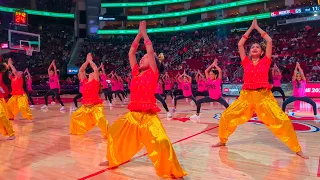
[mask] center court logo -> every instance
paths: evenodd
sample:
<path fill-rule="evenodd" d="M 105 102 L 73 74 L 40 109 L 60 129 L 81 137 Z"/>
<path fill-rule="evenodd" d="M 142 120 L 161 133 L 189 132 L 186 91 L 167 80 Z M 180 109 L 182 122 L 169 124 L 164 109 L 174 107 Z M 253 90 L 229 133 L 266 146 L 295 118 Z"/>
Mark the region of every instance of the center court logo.
<path fill-rule="evenodd" d="M 316 126 L 303 122 L 300 121 L 302 120 L 296 120 L 300 117 L 293 116 L 289 116 L 289 117 L 291 120 L 294 127 L 295 131 L 300 132 L 316 132 L 320 131 L 320 128 Z M 256 115 L 255 113 L 252 118 L 248 120 L 248 123 L 252 123 L 254 124 L 261 125 L 264 123 L 260 121 Z M 215 114 L 213 118 L 219 120 L 220 120 L 221 117 L 221 113 L 217 114 Z M 312 121 L 311 119 L 310 121 Z"/>

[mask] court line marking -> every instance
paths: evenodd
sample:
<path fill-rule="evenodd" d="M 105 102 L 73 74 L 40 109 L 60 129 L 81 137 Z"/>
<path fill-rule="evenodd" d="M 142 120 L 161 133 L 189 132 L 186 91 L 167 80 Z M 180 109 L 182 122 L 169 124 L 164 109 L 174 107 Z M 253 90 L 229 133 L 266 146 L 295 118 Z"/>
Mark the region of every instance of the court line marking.
<path fill-rule="evenodd" d="M 320 156 L 319 158 L 318 168 L 317 177 L 320 177 Z"/>
<path fill-rule="evenodd" d="M 172 145 L 179 143 L 183 141 L 187 140 L 204 133 L 210 131 L 219 127 L 220 126 L 215 126 L 213 127 L 212 127 L 208 129 L 202 131 L 192 135 L 179 140 L 172 143 Z M 97 172 L 91 174 L 81 178 L 78 179 L 80 180 L 85 180 L 93 177 L 103 173 L 109 170 L 113 169 L 115 168 L 107 168 L 102 170 L 101 170 Z M 133 160 L 141 158 L 147 155 L 147 153 L 143 154 L 134 158 L 133 158 L 130 160 L 122 164 L 123 165 L 128 163 Z"/>

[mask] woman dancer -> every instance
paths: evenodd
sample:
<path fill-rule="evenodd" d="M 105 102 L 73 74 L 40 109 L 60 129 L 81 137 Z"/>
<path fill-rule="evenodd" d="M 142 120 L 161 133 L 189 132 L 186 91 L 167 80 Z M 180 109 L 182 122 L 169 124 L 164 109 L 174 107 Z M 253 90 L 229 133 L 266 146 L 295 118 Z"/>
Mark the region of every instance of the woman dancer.
<path fill-rule="evenodd" d="M 320 119 L 320 117 L 317 113 L 317 108 L 316 104 L 311 98 L 307 97 L 305 92 L 306 86 L 306 78 L 302 69 L 300 66 L 301 65 L 297 62 L 292 80 L 293 84 L 293 95 L 283 102 L 282 109 L 285 113 L 286 107 L 287 105 L 295 101 L 302 101 L 310 104 L 311 106 L 312 104 L 315 119 Z"/>
<path fill-rule="evenodd" d="M 104 138 L 108 138 L 108 122 L 104 114 L 104 107 L 102 103 L 103 102 L 100 98 L 99 93 L 100 88 L 99 75 L 99 71 L 96 65 L 92 60 L 92 56 L 90 52 L 86 57 L 86 62 L 80 67 L 78 76 L 81 83 L 83 84 L 82 89 L 83 100 L 82 101 L 82 105 L 79 109 L 72 113 L 70 124 L 70 133 L 74 135 L 82 135 L 94 128 L 97 125 L 100 129 Z M 89 63 L 94 72 L 89 73 L 89 77 L 87 79 L 85 71 Z"/>
<path fill-rule="evenodd" d="M 6 93 L 7 92 L 5 92 L 7 88 L 4 86 L 6 86 L 3 81 L 3 79 L 5 79 L 9 77 L 4 77 L 5 72 L 8 71 L 8 67 L 6 64 L 2 63 L 0 63 L 0 133 L 4 135 L 5 136 L 9 136 L 7 140 L 11 140 L 15 139 L 15 133 L 13 129 L 12 125 L 8 117 L 8 111 L 6 102 L 4 98 Z"/>
<path fill-rule="evenodd" d="M 25 71 L 26 75 L 27 85 L 27 91 L 26 93 L 30 102 L 31 102 L 30 108 L 33 109 L 34 107 L 34 102 L 32 96 L 32 90 L 33 92 L 32 87 L 32 77 L 29 72 L 28 69 L 28 67 Z"/>
<path fill-rule="evenodd" d="M 126 78 L 127 88 L 127 93 L 126 95 L 127 97 L 130 92 L 130 86 L 131 80 L 131 76 L 128 74 Z"/>
<path fill-rule="evenodd" d="M 61 106 L 60 111 L 64 111 L 66 110 L 62 101 L 61 100 L 59 92 L 60 85 L 59 82 L 59 77 L 57 73 L 57 69 L 55 64 L 55 60 L 53 60 L 48 69 L 49 81 L 50 90 L 44 95 L 45 103 L 45 105 L 40 108 L 43 110 L 48 110 L 48 97 L 53 94 L 56 99 L 57 97 L 57 99 L 62 107 Z M 53 67 L 53 71 L 52 69 Z"/>
<path fill-rule="evenodd" d="M 222 113 L 219 125 L 219 134 L 220 142 L 212 147 L 225 146 L 229 136 L 235 131 L 238 125 L 245 123 L 251 118 L 255 111 L 258 117 L 274 134 L 276 136 L 287 145 L 290 149 L 303 158 L 309 158 L 304 155 L 299 144 L 295 131 L 289 118 L 281 109 L 278 104 L 271 91 L 271 86 L 268 81 L 268 73 L 271 65 L 272 47 L 272 40 L 270 36 L 258 26 L 257 20 L 254 19 L 251 26 L 242 37 L 238 44 L 240 57 L 242 61 L 241 63 L 244 69 L 244 83 L 239 98 Z M 262 38 L 267 42 L 265 52 L 260 44 L 256 43 L 251 46 L 249 56 L 246 55 L 244 45 L 250 33 L 255 29 L 260 33 Z"/>
<path fill-rule="evenodd" d="M 200 118 L 200 113 L 201 105 L 202 103 L 215 102 L 219 102 L 219 103 L 227 108 L 229 107 L 229 105 L 222 97 L 221 85 L 222 81 L 222 73 L 221 69 L 217 64 L 217 59 L 215 59 L 212 65 L 209 66 L 205 71 L 209 93 L 209 97 L 207 97 L 197 100 L 196 104 L 197 106 L 197 113 L 189 118 L 193 119 L 197 119 Z M 212 68 L 216 68 L 216 70 L 214 69 Z"/>
<path fill-rule="evenodd" d="M 116 93 L 121 94 L 123 99 L 127 98 L 126 97 L 124 91 L 124 87 L 123 83 L 125 82 L 123 80 L 120 75 L 119 77 L 116 73 L 115 76 L 118 81 L 117 80 L 118 86 L 117 84 L 118 90 L 117 89 Z"/>
<path fill-rule="evenodd" d="M 163 75 L 162 79 L 165 85 L 164 86 L 164 90 L 165 90 L 164 92 L 165 96 L 164 100 L 166 100 L 168 94 L 170 94 L 170 95 L 173 100 L 172 86 L 172 82 L 168 74 L 168 72 L 166 72 L 164 76 Z"/>
<path fill-rule="evenodd" d="M 273 82 L 273 86 L 271 90 L 272 93 L 277 91 L 278 92 L 282 95 L 283 101 L 285 101 L 285 96 L 284 92 L 281 87 L 281 78 L 282 78 L 280 69 L 278 68 L 276 64 L 275 64 L 273 69 L 272 70 Z"/>
<path fill-rule="evenodd" d="M 183 93 L 183 89 L 182 91 L 183 87 L 183 85 L 180 81 L 179 83 L 178 77 L 181 75 L 178 71 L 178 73 L 175 77 L 175 81 L 177 85 L 177 87 L 174 91 L 173 94 L 175 99 L 179 94 L 182 95 Z"/>
<path fill-rule="evenodd" d="M 25 80 L 23 76 L 23 72 L 19 71 L 16 70 L 12 63 L 13 63 L 11 57 L 8 61 L 8 66 L 12 71 L 12 75 L 10 75 L 12 92 L 11 91 L 12 96 L 10 98 L 7 103 L 8 109 L 8 113 L 9 119 L 10 119 L 14 120 L 15 115 L 16 117 L 20 110 L 24 119 L 25 118 L 31 121 L 33 121 L 33 117 L 30 109 L 28 103 L 28 97 L 26 94 L 26 84 Z"/>
<path fill-rule="evenodd" d="M 196 104 L 196 100 L 192 93 L 192 85 L 191 87 L 192 78 L 186 74 L 185 70 L 184 73 L 178 77 L 179 82 L 182 83 L 183 89 L 183 95 L 178 96 L 175 98 L 174 99 L 174 107 L 173 111 L 175 112 L 176 111 L 177 101 L 181 99 L 189 98 L 190 99 Z"/>
<path fill-rule="evenodd" d="M 156 105 L 156 99 L 154 95 L 159 77 L 159 72 L 157 67 L 161 64 L 155 60 L 154 52 L 152 44 L 146 32 L 146 22 L 144 21 L 140 23 L 140 28 L 139 32 L 131 46 L 129 53 L 129 60 L 132 71 L 131 94 L 130 103 L 128 106 L 129 112 L 116 121 L 109 129 L 108 145 L 107 150 L 108 163 L 101 163 L 101 165 L 105 165 L 109 164 L 110 169 L 118 166 L 128 161 L 144 146 L 146 147 L 149 157 L 155 166 L 156 172 L 158 175 L 164 178 L 179 178 L 188 174 L 181 168 L 176 156 L 175 152 L 157 114 L 160 110 Z M 141 58 L 139 66 L 137 63 L 136 58 L 136 52 L 139 45 L 139 41 L 143 37 L 147 52 L 148 53 Z"/>
<path fill-rule="evenodd" d="M 163 106 L 165 109 L 167 113 L 167 117 L 170 118 L 172 117 L 172 115 L 169 111 L 168 107 L 165 100 L 161 97 L 164 96 L 163 89 L 163 81 L 162 83 L 161 79 L 159 79 L 157 85 L 155 96 L 158 101 L 160 101 L 160 102 Z"/>
<path fill-rule="evenodd" d="M 109 86 L 109 81 L 110 83 L 109 76 L 111 76 L 112 72 L 108 75 L 107 76 L 104 68 L 104 66 L 102 63 L 99 69 L 101 69 L 100 74 L 100 79 L 102 87 L 102 91 L 104 95 L 106 101 L 109 101 L 109 105 L 111 108 L 112 104 L 112 95 L 111 88 Z"/>
<path fill-rule="evenodd" d="M 205 79 L 201 73 L 200 74 L 200 70 L 198 70 L 198 72 L 195 77 L 198 87 L 198 90 L 193 93 L 194 97 L 201 96 L 207 97 L 208 95 L 208 93 L 206 85 L 207 83 Z"/>
<path fill-rule="evenodd" d="M 114 93 L 115 98 L 117 95 L 118 97 L 122 103 L 123 106 L 123 103 L 124 105 L 123 100 L 120 95 L 119 90 L 119 82 L 116 74 L 114 73 L 112 73 L 111 76 L 111 83 L 112 87 L 111 88 L 112 92 L 112 96 Z"/>
<path fill-rule="evenodd" d="M 171 112 L 170 114 L 166 101 L 163 98 L 164 95 L 163 90 L 163 83 L 160 77 L 157 84 L 156 92 L 155 96 L 158 101 L 162 104 L 165 109 L 167 113 L 167 118 L 171 118 L 172 116 Z M 164 70 L 163 69 L 163 67 L 162 63 L 164 59 L 164 56 L 162 52 L 158 57 L 155 57 L 156 61 L 158 61 L 159 60 L 161 68 L 160 71 Z"/>

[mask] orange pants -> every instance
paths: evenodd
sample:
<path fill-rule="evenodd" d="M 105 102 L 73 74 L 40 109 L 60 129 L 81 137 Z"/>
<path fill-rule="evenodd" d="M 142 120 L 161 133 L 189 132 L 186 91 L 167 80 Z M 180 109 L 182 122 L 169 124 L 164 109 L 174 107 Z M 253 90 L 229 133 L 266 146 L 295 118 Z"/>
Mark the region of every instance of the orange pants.
<path fill-rule="evenodd" d="M 7 105 L 5 100 L 3 99 L 5 98 L 0 98 L 0 133 L 4 135 L 10 136 L 14 136 L 15 134 L 15 133 L 12 126 L 11 122 L 9 121 L 8 114 Z"/>
<path fill-rule="evenodd" d="M 292 151 L 297 152 L 302 151 L 300 146 L 294 129 L 290 119 L 288 117 L 282 110 L 279 106 L 271 91 L 267 89 L 262 89 L 258 90 L 241 90 L 240 97 L 223 112 L 221 118 L 219 125 L 219 134 L 220 142 L 225 143 L 228 141 L 228 137 L 235 131 L 238 125 L 246 123 L 252 116 L 255 111 L 258 117 L 272 132 L 276 136 L 288 146 Z"/>
<path fill-rule="evenodd" d="M 145 146 L 147 150 L 149 157 L 155 166 L 156 172 L 160 177 L 167 178 L 177 178 L 182 177 L 188 175 L 181 167 L 179 163 L 174 150 L 157 114 L 151 114 L 143 112 L 128 112 L 114 123 L 109 129 L 108 145 L 107 150 L 107 158 L 109 163 L 109 167 L 116 167 L 128 161 L 139 151 Z"/>
<path fill-rule="evenodd" d="M 79 109 L 72 113 L 72 115 L 70 123 L 70 130 L 71 134 L 78 135 L 82 135 L 93 129 L 97 124 L 101 130 L 103 137 L 106 138 L 108 137 L 108 122 L 104 114 L 104 107 L 101 103 L 96 105 L 82 105 Z"/>
<path fill-rule="evenodd" d="M 7 103 L 8 107 L 8 113 L 9 119 L 14 119 L 14 117 L 18 115 L 19 111 L 21 111 L 23 118 L 25 118 L 29 120 L 33 120 L 33 117 L 31 111 L 29 107 L 28 100 L 28 98 L 26 94 L 22 94 L 24 95 L 14 95 L 9 99 Z"/>

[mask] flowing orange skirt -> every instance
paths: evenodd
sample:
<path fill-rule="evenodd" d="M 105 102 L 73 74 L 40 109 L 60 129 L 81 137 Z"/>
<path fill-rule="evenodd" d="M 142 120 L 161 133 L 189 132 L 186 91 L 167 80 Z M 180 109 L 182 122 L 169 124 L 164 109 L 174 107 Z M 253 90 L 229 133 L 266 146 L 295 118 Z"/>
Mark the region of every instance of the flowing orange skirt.
<path fill-rule="evenodd" d="M 279 106 L 271 91 L 267 89 L 262 89 L 258 90 L 241 90 L 240 97 L 223 112 L 221 118 L 219 125 L 219 138 L 222 143 L 226 143 L 229 137 L 236 129 L 238 125 L 246 123 L 252 116 L 255 111 L 258 117 L 272 132 L 272 133 L 288 146 L 292 151 L 297 152 L 302 151 L 300 146 L 294 129 L 290 119 L 282 110 Z"/>

